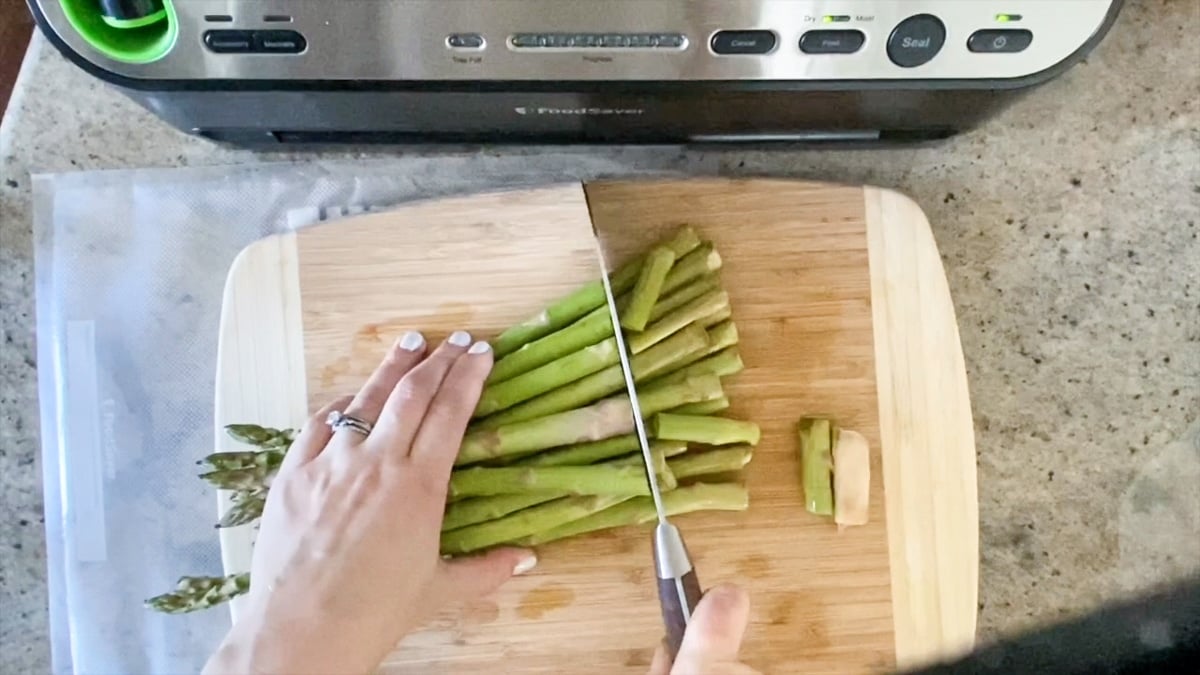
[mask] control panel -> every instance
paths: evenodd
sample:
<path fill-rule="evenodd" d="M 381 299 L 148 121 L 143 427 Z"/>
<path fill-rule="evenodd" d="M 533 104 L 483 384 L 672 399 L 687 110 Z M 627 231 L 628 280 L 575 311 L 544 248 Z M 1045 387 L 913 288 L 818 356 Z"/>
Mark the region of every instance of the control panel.
<path fill-rule="evenodd" d="M 45 3 L 47 19 L 76 50 L 114 73 L 138 78 L 577 81 L 830 80 L 1006 80 L 1042 72 L 1069 58 L 1100 30 L 1117 0 L 643 0 L 590 0 L 585 4 L 561 0 L 386 0 L 334 3 L 299 0 L 192 0 L 174 3 L 173 19 L 179 23 L 175 46 L 162 58 L 150 63 L 120 63 L 73 41 L 70 26 L 52 10 L 58 3 Z"/>

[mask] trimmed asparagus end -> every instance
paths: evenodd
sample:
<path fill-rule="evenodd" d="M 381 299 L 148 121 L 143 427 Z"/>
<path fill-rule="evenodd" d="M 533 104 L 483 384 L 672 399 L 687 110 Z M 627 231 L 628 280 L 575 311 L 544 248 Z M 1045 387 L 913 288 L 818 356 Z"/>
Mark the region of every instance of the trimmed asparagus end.
<path fill-rule="evenodd" d="M 806 508 L 811 514 L 833 516 L 832 453 L 833 424 L 830 419 L 816 418 L 803 418 L 799 424 L 799 436 L 801 457 L 802 479 Z"/>

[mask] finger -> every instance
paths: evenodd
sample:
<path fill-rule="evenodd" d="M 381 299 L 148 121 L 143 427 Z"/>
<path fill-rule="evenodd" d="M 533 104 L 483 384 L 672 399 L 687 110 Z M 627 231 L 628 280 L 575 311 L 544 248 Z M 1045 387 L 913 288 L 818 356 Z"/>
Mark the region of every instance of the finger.
<path fill-rule="evenodd" d="M 324 406 L 314 413 L 306 422 L 288 450 L 280 467 L 281 473 L 308 462 L 317 457 L 327 445 L 332 436 L 332 431 L 326 423 L 326 419 L 332 410 L 339 410 L 350 404 L 353 395 L 345 395 Z"/>
<path fill-rule="evenodd" d="M 713 588 L 706 592 L 698 605 L 686 630 L 676 661 L 676 672 L 708 672 L 714 665 L 736 663 L 749 618 L 749 598 L 745 591 L 733 585 L 721 585 Z"/>
<path fill-rule="evenodd" d="M 517 548 L 498 548 L 478 555 L 443 561 L 441 565 L 439 584 L 444 596 L 453 601 L 469 600 L 488 595 L 514 576 L 527 573 L 537 565 L 537 558 L 533 551 Z"/>
<path fill-rule="evenodd" d="M 463 331 L 455 331 L 432 354 L 402 377 L 390 392 L 376 425 L 370 437 L 390 450 L 389 455 L 396 457 L 407 457 L 413 440 L 432 401 L 447 374 L 459 356 L 463 354 L 471 341 L 470 335 Z"/>
<path fill-rule="evenodd" d="M 372 425 L 376 423 L 386 402 L 399 381 L 419 363 L 425 351 L 426 343 L 424 338 L 419 332 L 409 331 L 395 342 L 379 365 L 346 409 L 342 411 L 345 415 L 357 418 Z M 366 437 L 352 430 L 345 430 L 349 441 L 353 444 L 361 443 Z"/>
<path fill-rule="evenodd" d="M 660 641 L 655 651 L 648 673 L 648 675 L 669 675 L 672 663 L 667 653 L 665 641 Z"/>
<path fill-rule="evenodd" d="M 477 405 L 487 377 L 491 370 L 493 362 L 493 353 L 488 343 L 480 341 L 473 344 L 465 355 L 456 360 L 433 399 L 414 440 L 410 454 L 414 461 L 419 462 L 441 483 L 445 483 L 451 469 L 466 428 Z"/>

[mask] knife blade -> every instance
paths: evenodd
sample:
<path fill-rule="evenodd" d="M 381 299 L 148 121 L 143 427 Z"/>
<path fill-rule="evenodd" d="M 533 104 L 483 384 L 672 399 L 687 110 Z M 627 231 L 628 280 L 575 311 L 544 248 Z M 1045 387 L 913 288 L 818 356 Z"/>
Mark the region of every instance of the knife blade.
<path fill-rule="evenodd" d="M 658 593 L 666 634 L 666 646 L 669 658 L 673 661 L 678 652 L 685 630 L 702 595 L 697 576 L 681 534 L 669 520 L 665 510 L 638 398 L 634 379 L 629 360 L 629 351 L 620 325 L 618 311 L 609 276 L 609 271 L 599 238 L 593 236 L 601 271 L 601 277 L 611 321 L 634 424 L 657 517 L 653 545 Z"/>

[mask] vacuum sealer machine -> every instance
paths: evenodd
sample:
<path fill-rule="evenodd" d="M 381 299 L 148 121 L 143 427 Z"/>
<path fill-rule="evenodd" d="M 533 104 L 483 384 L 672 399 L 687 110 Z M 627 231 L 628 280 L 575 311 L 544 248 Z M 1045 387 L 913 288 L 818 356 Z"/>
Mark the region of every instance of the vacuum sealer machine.
<path fill-rule="evenodd" d="M 933 139 L 974 126 L 1027 90 L 1063 72 L 1099 42 L 1117 16 L 1120 0 L 29 0 L 35 18 L 52 43 L 80 67 L 114 85 L 171 124 L 190 133 L 237 143 L 463 141 L 638 142 L 699 142 Z"/>

